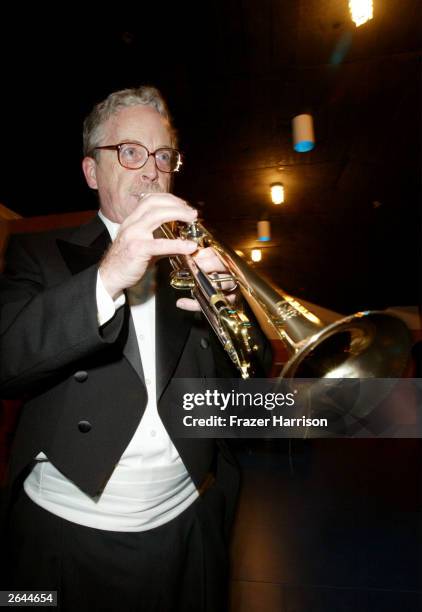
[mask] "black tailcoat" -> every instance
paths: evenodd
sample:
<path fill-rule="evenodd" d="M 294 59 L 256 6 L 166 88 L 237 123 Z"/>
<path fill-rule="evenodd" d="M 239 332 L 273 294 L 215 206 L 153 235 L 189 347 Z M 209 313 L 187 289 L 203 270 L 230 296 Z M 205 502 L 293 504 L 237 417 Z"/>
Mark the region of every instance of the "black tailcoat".
<path fill-rule="evenodd" d="M 145 409 L 147 398 L 139 352 L 128 304 L 118 310 L 113 319 L 100 329 L 97 322 L 96 289 L 98 263 L 110 241 L 108 232 L 98 216 L 81 227 L 11 237 L 6 259 L 6 266 L 0 288 L 1 317 L 0 322 L 0 397 L 22 397 L 24 402 L 12 453 L 10 475 L 12 482 L 28 467 L 41 450 L 58 469 L 90 496 L 94 496 L 102 490 L 137 428 Z M 163 259 L 158 265 L 156 300 L 156 361 L 158 410 L 164 425 L 168 426 L 171 412 L 177 408 L 169 383 L 172 378 L 213 378 L 222 374 L 216 365 L 225 359 L 222 349 L 197 314 L 178 309 L 175 305 L 178 296 L 168 283 L 169 262 Z M 209 439 L 177 439 L 172 439 L 196 486 L 200 487 L 208 472 L 216 471 L 217 483 L 225 491 L 228 519 L 233 513 L 238 485 L 238 472 L 234 459 L 224 443 Z"/>

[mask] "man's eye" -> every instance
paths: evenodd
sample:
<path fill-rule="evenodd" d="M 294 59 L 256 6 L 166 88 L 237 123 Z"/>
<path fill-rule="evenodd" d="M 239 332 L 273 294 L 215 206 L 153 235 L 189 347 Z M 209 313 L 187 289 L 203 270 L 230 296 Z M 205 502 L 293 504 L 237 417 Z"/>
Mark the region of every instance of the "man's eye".
<path fill-rule="evenodd" d="M 138 149 L 135 147 L 128 146 L 130 147 L 124 147 L 121 152 L 121 153 L 125 158 L 130 159 L 136 158 L 139 154 Z"/>
<path fill-rule="evenodd" d="M 167 163 L 170 161 L 171 157 L 171 152 L 167 151 L 160 151 L 157 155 L 159 160 L 163 162 Z"/>

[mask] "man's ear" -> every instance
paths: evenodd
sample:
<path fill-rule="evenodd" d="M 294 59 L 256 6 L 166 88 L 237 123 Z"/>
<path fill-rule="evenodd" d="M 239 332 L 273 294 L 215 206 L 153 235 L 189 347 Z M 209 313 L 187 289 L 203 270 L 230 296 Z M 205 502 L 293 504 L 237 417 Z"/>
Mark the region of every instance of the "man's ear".
<path fill-rule="evenodd" d="M 88 186 L 93 189 L 98 189 L 97 179 L 96 174 L 96 169 L 97 165 L 95 159 L 87 156 L 83 159 L 82 163 L 82 167 Z"/>

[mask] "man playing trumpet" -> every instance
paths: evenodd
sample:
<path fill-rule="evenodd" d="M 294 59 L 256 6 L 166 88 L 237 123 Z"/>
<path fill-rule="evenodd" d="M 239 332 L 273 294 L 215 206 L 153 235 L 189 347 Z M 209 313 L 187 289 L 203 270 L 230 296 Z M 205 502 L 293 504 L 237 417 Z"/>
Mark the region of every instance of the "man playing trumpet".
<path fill-rule="evenodd" d="M 98 216 L 81 227 L 18 237 L 10 240 L 1 292 L 1 394 L 6 397 L 27 397 L 17 432 L 11 466 L 12 492 L 10 534 L 12 575 L 6 589 L 58 590 L 59 609 L 74 610 L 224 610 L 226 605 L 226 540 L 235 505 L 238 485 L 237 467 L 226 447 L 210 439 L 172 439 L 166 429 L 174 400 L 169 382 L 173 378 L 212 378 L 219 375 L 221 348 L 201 322 L 197 301 L 178 297 L 168 283 L 169 255 L 193 255 L 204 272 L 220 272 L 224 268 L 212 249 L 197 250 L 197 244 L 191 240 L 157 238 L 155 232 L 163 224 L 175 221 L 193 223 L 198 212 L 170 192 L 172 175 L 182 163 L 167 107 L 159 91 L 149 86 L 112 93 L 85 119 L 83 171 L 89 187 L 98 191 L 100 206 Z"/>

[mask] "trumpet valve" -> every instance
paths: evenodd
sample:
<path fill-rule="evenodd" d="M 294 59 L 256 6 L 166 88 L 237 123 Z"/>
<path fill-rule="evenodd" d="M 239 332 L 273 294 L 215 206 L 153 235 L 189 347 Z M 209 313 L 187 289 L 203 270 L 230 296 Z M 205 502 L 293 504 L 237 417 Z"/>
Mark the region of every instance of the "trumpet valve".
<path fill-rule="evenodd" d="M 172 271 L 170 277 L 170 283 L 173 288 L 179 290 L 192 290 L 195 286 L 195 282 L 192 276 L 188 270 L 184 269 L 178 269 Z"/>

